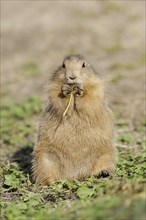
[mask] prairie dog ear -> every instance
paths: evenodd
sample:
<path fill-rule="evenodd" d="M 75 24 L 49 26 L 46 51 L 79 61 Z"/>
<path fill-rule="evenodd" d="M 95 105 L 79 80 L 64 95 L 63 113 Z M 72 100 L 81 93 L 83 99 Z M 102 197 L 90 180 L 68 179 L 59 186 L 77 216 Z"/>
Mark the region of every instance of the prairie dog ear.
<path fill-rule="evenodd" d="M 84 60 L 82 64 L 82 68 L 85 68 L 90 66 L 88 62 L 85 60 Z"/>
<path fill-rule="evenodd" d="M 65 67 L 65 62 L 63 60 L 62 68 L 64 68 L 65 70 L 66 65 Z"/>

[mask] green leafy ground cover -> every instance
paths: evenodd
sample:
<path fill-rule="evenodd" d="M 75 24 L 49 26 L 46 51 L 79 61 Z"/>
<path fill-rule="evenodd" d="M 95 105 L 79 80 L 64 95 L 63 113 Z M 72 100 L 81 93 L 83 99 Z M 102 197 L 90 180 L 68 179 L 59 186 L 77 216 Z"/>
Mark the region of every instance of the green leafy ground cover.
<path fill-rule="evenodd" d="M 37 97 L 32 97 L 22 104 L 16 105 L 9 103 L 9 105 L 3 105 L 1 115 L 2 152 L 3 157 L 2 164 L 0 171 L 1 181 L 1 219 L 15 220 L 36 219 L 42 220 L 49 219 L 122 219 L 126 220 L 133 219 L 137 220 L 144 219 L 145 215 L 145 164 L 145 142 L 143 138 L 144 136 L 145 124 L 141 125 L 140 129 L 136 130 L 135 133 L 137 137 L 135 142 L 132 135 L 126 133 L 118 137 L 117 147 L 119 151 L 119 160 L 116 171 L 114 176 L 106 179 L 101 179 L 97 176 L 93 176 L 80 182 L 78 181 L 66 181 L 47 187 L 42 187 L 33 183 L 31 179 L 31 155 L 33 147 L 33 140 L 32 135 L 34 131 L 33 121 L 41 113 L 41 102 Z M 117 118 L 117 129 L 123 129 L 127 126 L 126 122 L 119 122 Z"/>

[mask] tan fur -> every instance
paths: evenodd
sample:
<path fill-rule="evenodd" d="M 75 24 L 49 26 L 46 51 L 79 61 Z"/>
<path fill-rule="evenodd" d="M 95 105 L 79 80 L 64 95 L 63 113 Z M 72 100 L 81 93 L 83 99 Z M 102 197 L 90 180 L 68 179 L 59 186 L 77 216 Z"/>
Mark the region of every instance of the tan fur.
<path fill-rule="evenodd" d="M 117 158 L 117 153 L 114 144 L 113 120 L 111 111 L 106 104 L 104 94 L 104 87 L 103 83 L 99 77 L 82 56 L 70 56 L 65 59 L 64 62 L 65 67 L 61 67 L 51 76 L 48 91 L 49 99 L 48 104 L 42 116 L 37 136 L 36 145 L 33 154 L 34 158 L 33 161 L 33 171 L 34 179 L 39 183 L 43 185 L 48 185 L 58 181 L 69 179 L 81 179 L 96 174 L 98 174 L 105 169 L 110 175 L 115 169 Z M 64 118 L 62 118 L 63 112 L 64 112 L 69 101 L 69 95 L 63 95 L 62 89 L 64 84 L 70 84 L 69 76 L 74 76 L 77 78 L 73 82 L 83 89 L 83 94 L 78 96 L 75 94 L 72 102 Z M 84 62 L 85 67 L 82 66 Z"/>

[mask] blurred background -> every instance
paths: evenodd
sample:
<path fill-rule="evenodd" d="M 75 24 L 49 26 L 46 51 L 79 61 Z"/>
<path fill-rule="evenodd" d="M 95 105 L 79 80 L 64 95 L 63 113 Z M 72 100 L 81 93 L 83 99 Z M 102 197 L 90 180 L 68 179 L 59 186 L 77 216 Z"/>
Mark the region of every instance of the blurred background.
<path fill-rule="evenodd" d="M 119 124 L 126 123 L 130 126 L 129 129 L 135 129 L 143 123 L 144 111 L 144 68 L 145 38 L 144 1 L 120 1 L 115 0 L 95 1 L 14 1 L 1 1 L 2 8 L 1 21 L 1 71 L 2 85 L 1 94 L 3 106 L 7 106 L 11 104 L 23 103 L 32 97 L 39 97 L 45 104 L 47 99 L 47 95 L 44 88 L 47 84 L 49 74 L 57 68 L 62 62 L 64 56 L 72 54 L 82 54 L 107 83 L 108 93 L 111 107 Z"/>

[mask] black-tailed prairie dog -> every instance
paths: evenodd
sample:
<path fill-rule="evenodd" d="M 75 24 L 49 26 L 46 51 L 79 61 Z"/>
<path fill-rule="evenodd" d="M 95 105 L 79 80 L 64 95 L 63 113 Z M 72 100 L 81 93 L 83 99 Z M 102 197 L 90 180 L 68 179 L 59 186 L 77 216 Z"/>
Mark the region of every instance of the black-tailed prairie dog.
<path fill-rule="evenodd" d="M 69 56 L 64 59 L 63 63 L 51 76 L 49 80 L 48 93 L 48 103 L 42 115 L 37 135 L 37 138 L 33 154 L 33 175 L 36 182 L 42 185 L 48 185 L 58 181 L 70 179 L 77 179 L 79 180 L 94 175 L 106 176 L 110 174 L 115 170 L 117 159 L 117 153 L 114 144 L 114 133 L 112 113 L 106 102 L 103 83 L 98 74 L 96 73 L 82 56 Z"/>

